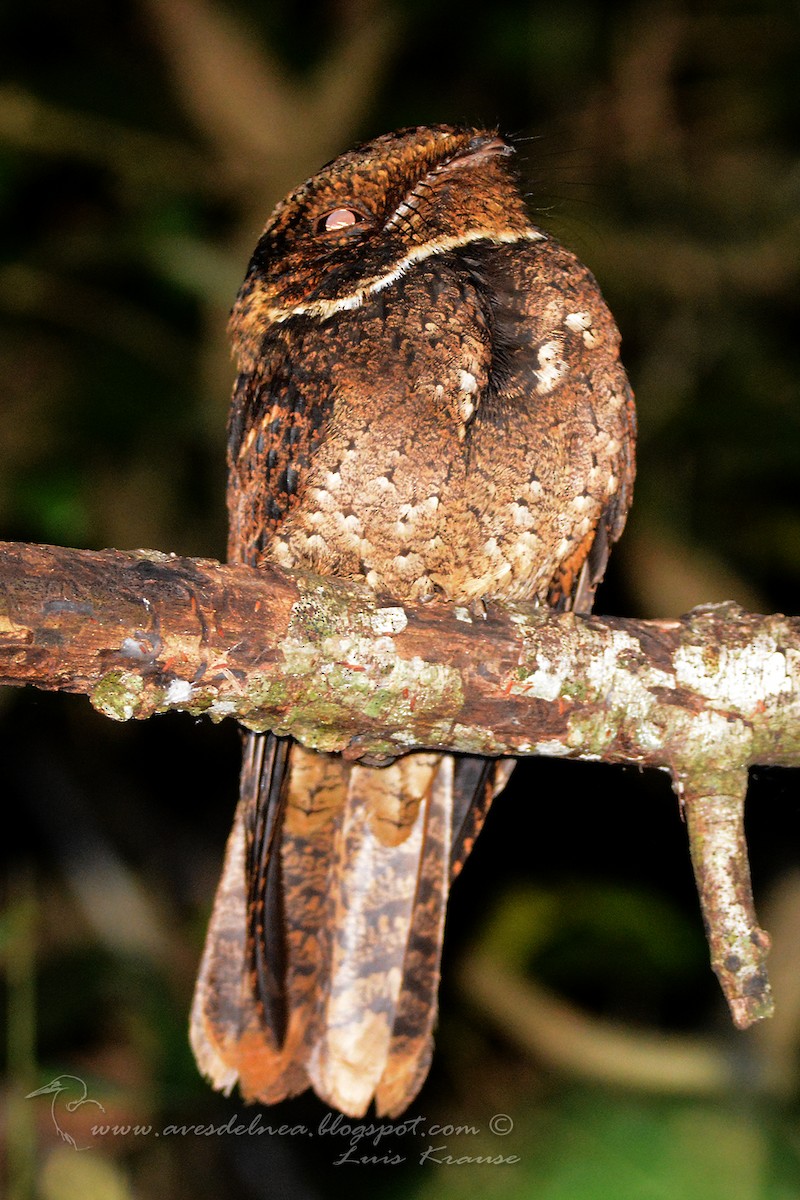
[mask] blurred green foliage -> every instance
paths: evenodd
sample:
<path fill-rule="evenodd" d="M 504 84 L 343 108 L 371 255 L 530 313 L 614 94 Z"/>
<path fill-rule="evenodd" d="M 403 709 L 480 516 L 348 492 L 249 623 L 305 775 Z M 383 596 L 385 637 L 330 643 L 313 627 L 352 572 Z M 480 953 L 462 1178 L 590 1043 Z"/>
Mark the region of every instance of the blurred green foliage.
<path fill-rule="evenodd" d="M 232 373 L 224 332 L 227 312 L 268 209 L 287 190 L 353 141 L 418 121 L 496 124 L 513 136 L 535 219 L 582 255 L 597 275 L 619 323 L 640 413 L 639 475 L 633 516 L 599 601 L 605 611 L 665 616 L 716 598 L 796 612 L 800 573 L 800 339 L 796 336 L 800 265 L 800 18 L 787 0 L 631 0 L 618 4 L 499 0 L 483 11 L 449 0 L 270 0 L 37 0 L 0 8 L 0 537 L 9 539 L 224 555 L 224 426 Z M 530 762 L 495 809 L 452 900 L 437 1059 L 420 1103 L 428 1121 L 475 1123 L 483 1153 L 516 1153 L 522 1163 L 501 1167 L 388 1165 L 332 1168 L 335 1147 L 321 1139 L 114 1136 L 85 1156 L 58 1142 L 47 1099 L 20 1099 L 61 1071 L 80 1076 L 118 1124 L 224 1121 L 243 1105 L 214 1096 L 195 1073 L 183 1033 L 192 979 L 236 787 L 237 731 L 168 718 L 136 729 L 111 725 L 68 696 L 0 695 L 0 740 L 7 810 L 18 818 L 3 855 L 33 871 L 37 882 L 36 975 L 13 932 L 22 900 L 10 885 L 0 936 L 8 1030 L 9 1196 L 54 1198 L 372 1195 L 442 1196 L 479 1188 L 488 1196 L 565 1200 L 682 1197 L 781 1200 L 800 1194 L 796 1136 L 798 1004 L 787 991 L 772 1047 L 729 1032 L 704 956 L 682 827 L 665 781 L 597 766 Z M 477 1013 L 456 980 L 476 944 L 490 944 L 498 961 L 630 1031 L 700 1031 L 738 1067 L 709 1095 L 671 1097 L 571 1082 L 519 1046 L 499 1018 Z M 794 858 L 798 821 L 797 785 L 788 773 L 760 772 L 752 790 L 750 834 L 760 895 Z M 13 1051 L 14 1031 L 36 985 L 36 1063 Z M 281 1108 L 281 1118 L 317 1126 L 325 1110 L 307 1096 Z M 762 1086 L 778 1041 L 788 1065 L 781 1090 Z M 515 1129 L 505 1139 L 485 1132 L 492 1113 L 511 1113 Z"/>
<path fill-rule="evenodd" d="M 414 1194 L 419 1200 L 463 1196 L 465 1170 L 479 1179 L 480 1194 L 490 1200 L 517 1200 L 520 1196 L 546 1200 L 706 1200 L 789 1200 L 797 1194 L 795 1164 L 775 1146 L 789 1131 L 764 1114 L 744 1114 L 733 1105 L 660 1101 L 644 1105 L 583 1090 L 565 1092 L 546 1107 L 522 1115 L 523 1129 L 516 1127 L 511 1137 L 486 1139 L 457 1147 L 457 1153 L 501 1155 L 512 1138 L 518 1151 L 524 1145 L 519 1165 L 460 1166 L 441 1164 Z"/>

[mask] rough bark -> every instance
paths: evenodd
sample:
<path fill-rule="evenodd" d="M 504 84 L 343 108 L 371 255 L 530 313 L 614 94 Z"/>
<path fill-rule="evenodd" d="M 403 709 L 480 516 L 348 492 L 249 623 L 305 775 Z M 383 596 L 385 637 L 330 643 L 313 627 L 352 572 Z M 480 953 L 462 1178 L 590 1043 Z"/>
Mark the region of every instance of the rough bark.
<path fill-rule="evenodd" d="M 737 1025 L 744 1027 L 772 1011 L 764 961 L 770 941 L 754 917 L 743 825 L 747 770 L 753 764 L 800 765 L 800 618 L 748 614 L 732 603 L 695 609 L 680 620 L 647 621 L 553 614 L 525 606 L 492 606 L 485 615 L 442 604 L 402 605 L 354 583 L 234 566 L 152 552 L 84 551 L 0 542 L 0 683 L 86 693 L 97 710 L 120 721 L 178 708 L 218 720 L 234 715 L 246 727 L 292 735 L 309 746 L 379 763 L 416 746 L 494 755 L 538 754 L 639 764 L 668 770 L 686 811 L 692 857 L 715 969 Z"/>

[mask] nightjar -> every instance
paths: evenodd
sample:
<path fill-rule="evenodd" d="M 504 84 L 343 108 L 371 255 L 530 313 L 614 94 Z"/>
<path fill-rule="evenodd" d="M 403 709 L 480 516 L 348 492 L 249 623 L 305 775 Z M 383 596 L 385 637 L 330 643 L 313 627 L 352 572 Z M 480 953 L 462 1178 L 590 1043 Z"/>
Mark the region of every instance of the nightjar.
<path fill-rule="evenodd" d="M 631 392 L 618 356 L 619 334 L 591 273 L 572 255 L 530 222 L 511 163 L 512 148 L 494 131 L 431 125 L 382 136 L 335 159 L 278 205 L 257 244 L 230 323 L 239 367 L 229 420 L 229 558 L 359 580 L 393 599 L 480 605 L 491 600 L 526 600 L 586 613 L 629 508 L 634 472 L 635 417 Z M 411 1103 L 426 1077 L 431 1057 L 447 893 L 512 763 L 418 751 L 381 767 L 354 763 L 266 733 L 245 736 L 241 792 L 200 970 L 191 1019 L 191 1040 L 200 1068 L 218 1088 L 269 1104 L 311 1086 L 328 1104 L 359 1117 L 373 1100 L 379 1114 L 397 1115 Z"/>

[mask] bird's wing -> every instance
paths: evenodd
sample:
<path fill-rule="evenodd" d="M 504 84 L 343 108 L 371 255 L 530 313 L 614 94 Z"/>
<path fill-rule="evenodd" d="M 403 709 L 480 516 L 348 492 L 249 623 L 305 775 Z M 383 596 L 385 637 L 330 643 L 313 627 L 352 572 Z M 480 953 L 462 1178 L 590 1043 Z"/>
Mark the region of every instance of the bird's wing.
<path fill-rule="evenodd" d="M 572 531 L 563 544 L 567 547 L 550 584 L 537 598 L 555 608 L 586 614 L 592 609 L 595 591 L 604 574 L 611 546 L 622 533 L 631 501 L 635 472 L 636 417 L 633 395 L 619 357 L 620 334 L 591 272 L 570 252 L 550 238 L 520 246 L 500 248 L 493 253 L 473 251 L 476 270 L 484 276 L 493 297 L 495 357 L 500 366 L 496 385 L 505 390 L 507 401 L 521 406 L 532 420 L 527 435 L 531 452 L 537 454 L 536 437 L 552 438 L 550 460 L 540 483 L 558 500 L 558 517 L 571 516 L 578 530 L 578 513 L 590 513 L 583 536 Z M 561 542 L 563 531 L 549 516 L 548 529 L 538 532 L 554 545 Z M 527 417 L 518 413 L 520 427 Z"/>

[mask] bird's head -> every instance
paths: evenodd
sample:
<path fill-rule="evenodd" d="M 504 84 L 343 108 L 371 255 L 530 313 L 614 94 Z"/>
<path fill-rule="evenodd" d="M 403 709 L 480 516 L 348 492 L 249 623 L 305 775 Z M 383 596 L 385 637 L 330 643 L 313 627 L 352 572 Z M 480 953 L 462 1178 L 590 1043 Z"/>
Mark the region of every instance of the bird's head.
<path fill-rule="evenodd" d="M 417 261 L 476 240 L 511 240 L 532 229 L 509 159 L 513 149 L 494 131 L 439 125 L 407 129 L 377 138 L 334 159 L 276 206 L 258 243 L 232 315 L 232 331 L 239 355 L 253 353 L 264 329 L 304 313 L 319 318 L 360 305 L 369 294 L 387 287 Z"/>
<path fill-rule="evenodd" d="M 45 1095 L 55 1095 L 67 1089 L 69 1085 L 60 1077 L 54 1079 L 49 1083 L 33 1091 L 26 1096 L 26 1099 L 34 1098 Z"/>

